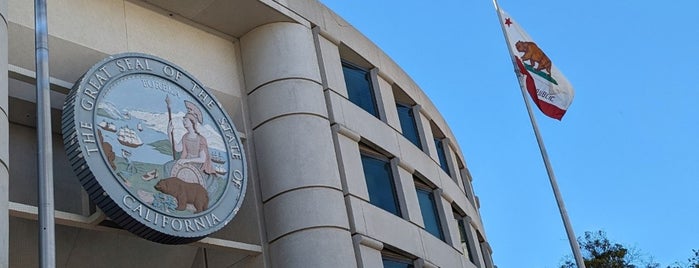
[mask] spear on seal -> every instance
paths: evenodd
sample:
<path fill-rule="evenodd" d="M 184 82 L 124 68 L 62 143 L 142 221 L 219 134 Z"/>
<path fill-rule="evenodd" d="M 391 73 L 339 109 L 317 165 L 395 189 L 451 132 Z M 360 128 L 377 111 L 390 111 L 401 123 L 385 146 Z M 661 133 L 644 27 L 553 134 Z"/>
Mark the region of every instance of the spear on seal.
<path fill-rule="evenodd" d="M 165 101 L 167 105 L 167 108 L 169 120 L 169 125 L 172 124 L 172 117 L 171 108 L 170 104 L 171 104 L 170 100 L 169 95 L 166 95 L 166 97 Z M 173 160 L 177 160 L 176 159 L 175 142 L 173 132 L 171 132 L 169 133 L 171 144 L 171 145 Z"/>

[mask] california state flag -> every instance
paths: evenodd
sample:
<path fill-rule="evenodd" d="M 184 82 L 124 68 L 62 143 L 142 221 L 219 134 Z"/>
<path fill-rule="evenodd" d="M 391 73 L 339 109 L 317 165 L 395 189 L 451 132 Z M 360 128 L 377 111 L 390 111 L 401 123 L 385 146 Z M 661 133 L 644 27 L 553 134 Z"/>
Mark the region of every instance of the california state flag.
<path fill-rule="evenodd" d="M 518 73 L 518 77 L 522 80 L 520 84 L 525 88 L 541 111 L 548 116 L 560 120 L 572 102 L 574 95 L 574 91 L 572 86 L 546 55 L 525 31 L 504 11 L 500 9 L 501 14 L 500 18 L 507 38 L 508 46 Z"/>

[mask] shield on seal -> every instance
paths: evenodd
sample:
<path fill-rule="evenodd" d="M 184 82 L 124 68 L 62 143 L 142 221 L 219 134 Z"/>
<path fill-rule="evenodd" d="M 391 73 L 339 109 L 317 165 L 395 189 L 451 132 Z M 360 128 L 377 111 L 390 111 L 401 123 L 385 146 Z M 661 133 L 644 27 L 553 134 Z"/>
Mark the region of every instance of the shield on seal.
<path fill-rule="evenodd" d="M 170 177 L 176 177 L 180 179 L 185 182 L 192 183 L 199 183 L 202 187 L 206 188 L 206 185 L 199 169 L 193 165 L 188 163 L 176 163 L 173 167 L 170 173 Z"/>

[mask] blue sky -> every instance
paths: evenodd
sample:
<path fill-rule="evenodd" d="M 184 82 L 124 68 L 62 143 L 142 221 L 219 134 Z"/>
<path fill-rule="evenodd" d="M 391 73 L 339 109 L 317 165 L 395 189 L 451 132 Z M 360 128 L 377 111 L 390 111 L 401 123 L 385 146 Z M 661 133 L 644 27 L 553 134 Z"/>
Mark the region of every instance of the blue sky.
<path fill-rule="evenodd" d="M 500 0 L 499 4 L 524 28 L 568 79 L 576 90 L 575 98 L 562 122 L 547 118 L 539 110 L 535 112 L 576 235 L 581 236 L 586 231 L 604 230 L 611 240 L 636 248 L 663 265 L 686 260 L 699 245 L 699 144 L 699 56 L 696 49 L 699 43 L 698 0 L 662 1 L 555 1 L 551 0 L 529 1 Z M 321 0 L 374 42 L 400 65 L 430 97 L 455 133 L 474 178 L 474 188 L 481 201 L 481 214 L 496 265 L 501 268 L 536 267 L 558 267 L 563 256 L 572 254 L 518 86 L 492 1 L 415 1 Z"/>

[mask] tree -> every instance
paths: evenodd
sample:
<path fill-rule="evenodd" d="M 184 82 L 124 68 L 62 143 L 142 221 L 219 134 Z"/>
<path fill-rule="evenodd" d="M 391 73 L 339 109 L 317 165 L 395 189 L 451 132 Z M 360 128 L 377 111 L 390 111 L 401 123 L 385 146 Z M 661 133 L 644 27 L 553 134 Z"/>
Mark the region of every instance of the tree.
<path fill-rule="evenodd" d="M 622 244 L 612 242 L 606 237 L 606 233 L 602 231 L 592 232 L 586 231 L 583 238 L 578 238 L 578 242 L 581 248 L 586 268 L 658 268 L 661 266 L 651 260 L 644 260 L 636 249 L 628 249 Z M 577 266 L 572 258 L 568 257 L 560 267 L 563 268 L 576 268 Z"/>
<path fill-rule="evenodd" d="M 606 237 L 606 233 L 602 231 L 592 232 L 586 231 L 583 237 L 579 237 L 578 240 L 583 256 L 586 268 L 661 268 L 660 264 L 653 261 L 652 257 L 644 258 L 640 252 L 633 248 L 629 249 L 621 244 L 612 242 Z M 699 268 L 699 250 L 693 249 L 693 256 L 687 259 L 686 263 L 675 262 L 666 268 Z M 577 265 L 571 256 L 567 256 L 560 268 L 577 268 Z"/>
<path fill-rule="evenodd" d="M 666 268 L 699 268 L 699 250 L 694 249 L 692 250 L 694 255 L 695 256 L 693 256 L 689 258 L 687 263 L 682 264 L 678 262 L 676 262 Z"/>

